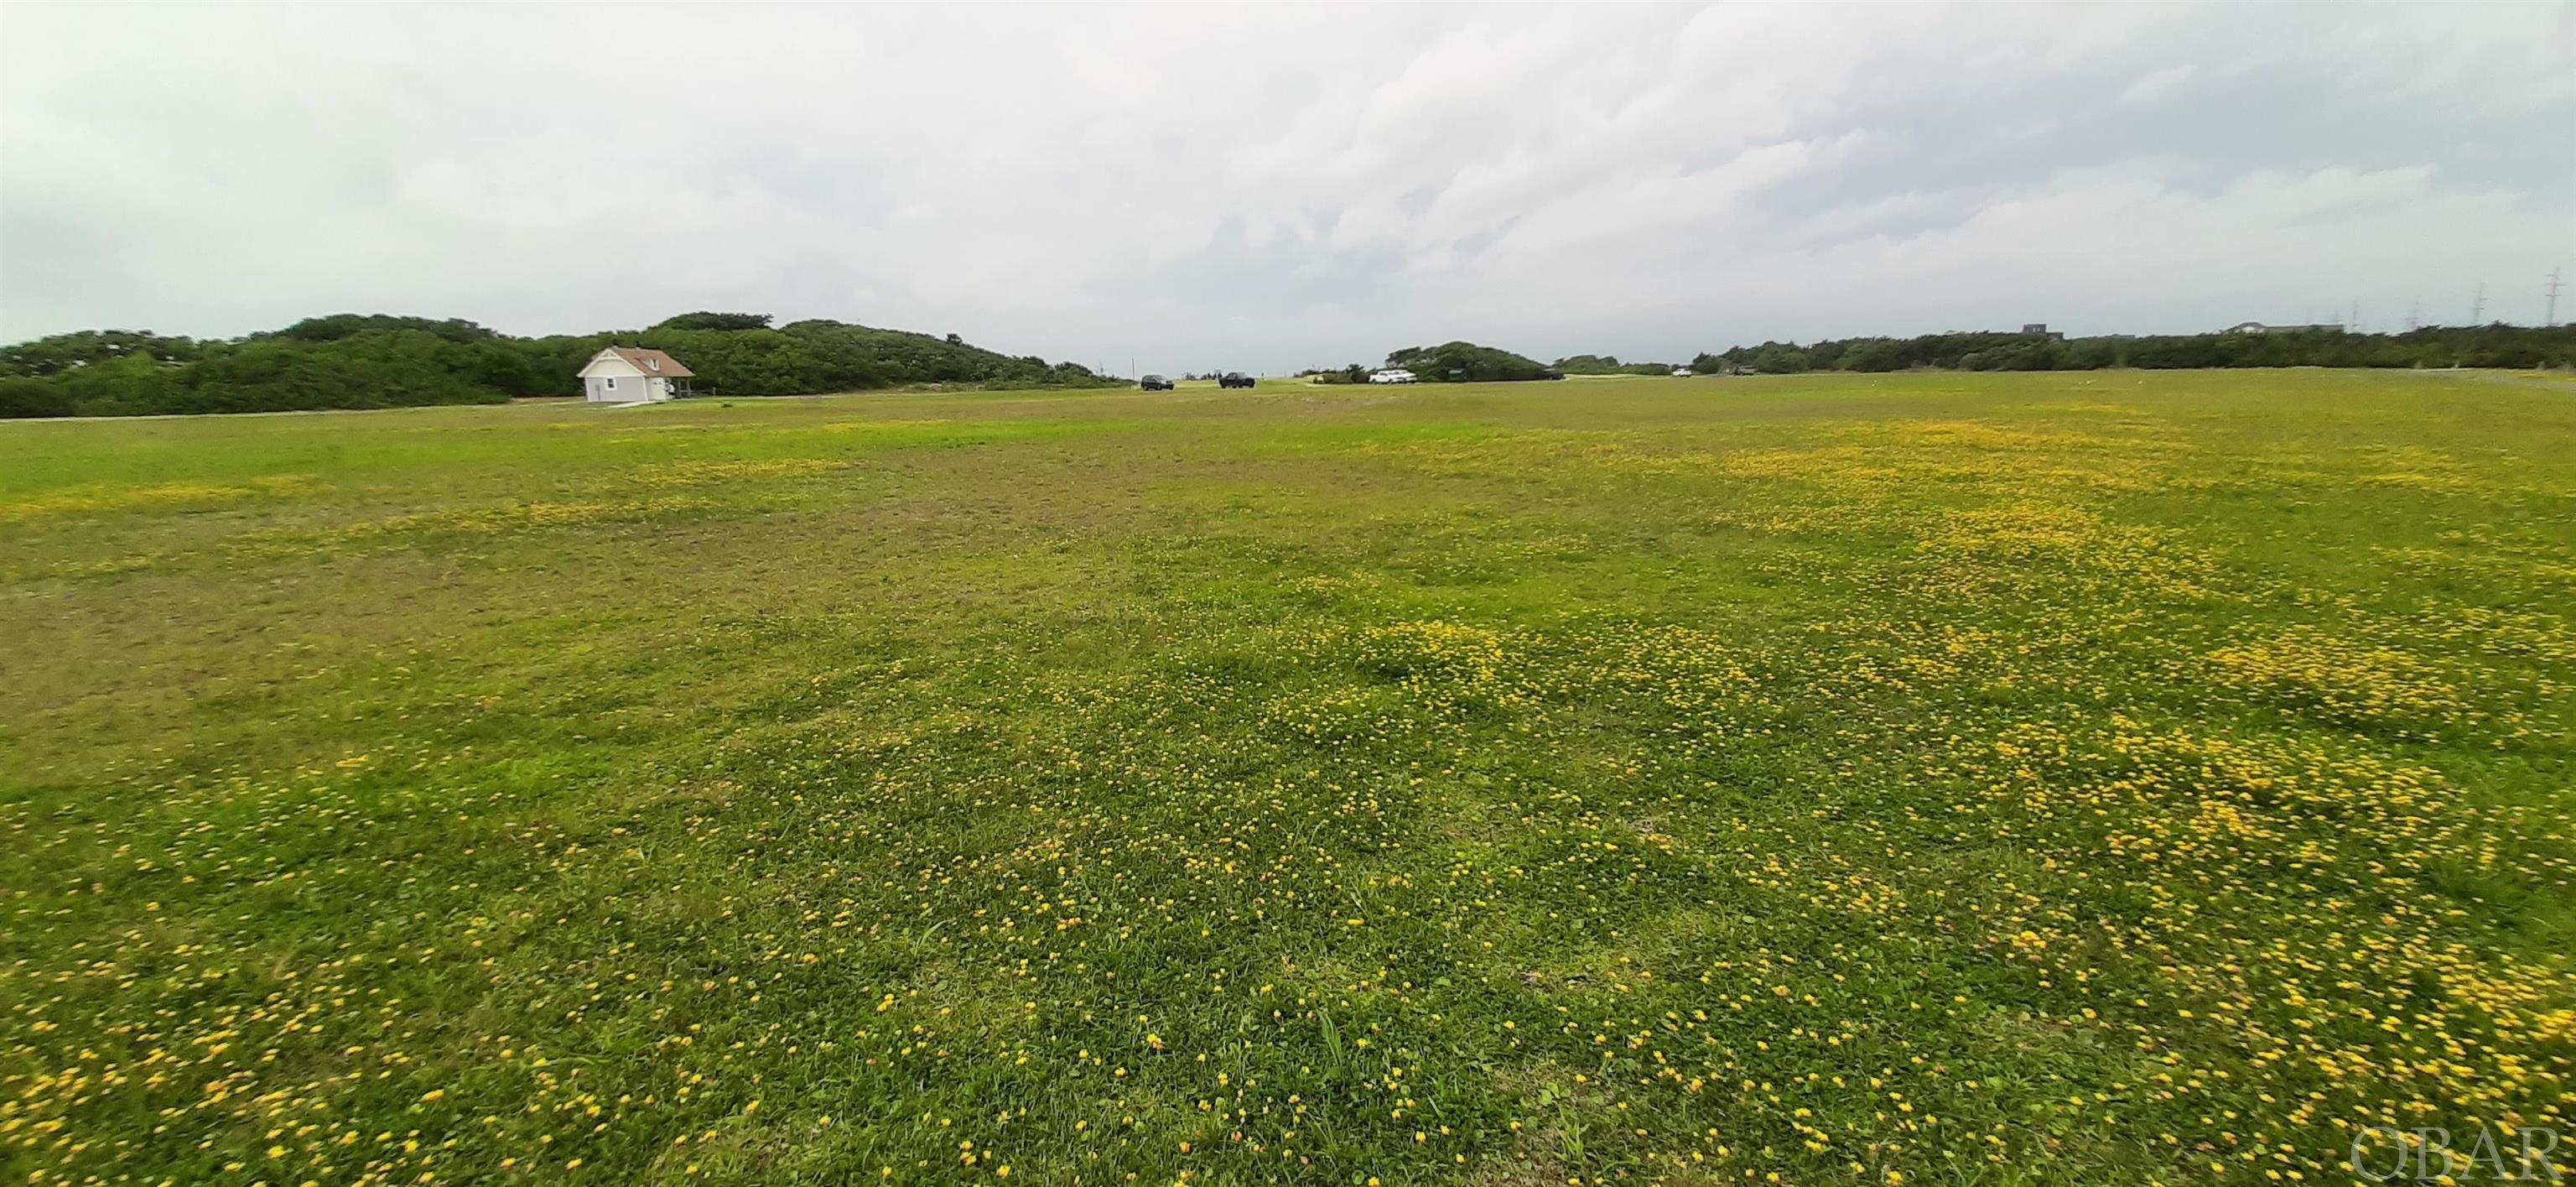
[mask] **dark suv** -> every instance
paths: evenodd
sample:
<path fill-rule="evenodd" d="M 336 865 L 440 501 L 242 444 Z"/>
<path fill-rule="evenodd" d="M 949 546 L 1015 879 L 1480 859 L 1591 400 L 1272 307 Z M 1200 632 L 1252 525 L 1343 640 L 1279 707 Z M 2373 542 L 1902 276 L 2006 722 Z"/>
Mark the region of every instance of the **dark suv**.
<path fill-rule="evenodd" d="M 1221 375 L 1218 380 L 1220 388 L 1243 388 L 1248 389 L 1255 386 L 1255 380 L 1251 377 L 1238 372 L 1229 372 Z"/>
<path fill-rule="evenodd" d="M 1169 391 L 1174 390 L 1174 383 L 1166 377 L 1156 374 L 1148 374 L 1143 376 L 1139 382 L 1140 389 L 1144 391 Z"/>

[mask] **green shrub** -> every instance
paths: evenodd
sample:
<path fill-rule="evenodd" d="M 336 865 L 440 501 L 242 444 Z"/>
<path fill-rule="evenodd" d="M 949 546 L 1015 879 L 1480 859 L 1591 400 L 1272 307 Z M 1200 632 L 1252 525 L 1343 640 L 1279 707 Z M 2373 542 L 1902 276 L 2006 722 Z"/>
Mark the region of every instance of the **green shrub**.
<path fill-rule="evenodd" d="M 0 377 L 0 418 L 31 418 L 71 416 L 76 410 L 73 401 L 60 385 L 46 380 L 22 376 Z"/>
<path fill-rule="evenodd" d="M 1386 366 L 1411 370 L 1421 382 L 1479 382 L 1535 380 L 1547 377 L 1548 367 L 1531 359 L 1498 349 L 1461 341 L 1453 341 L 1439 346 L 1405 348 L 1389 353 Z"/>

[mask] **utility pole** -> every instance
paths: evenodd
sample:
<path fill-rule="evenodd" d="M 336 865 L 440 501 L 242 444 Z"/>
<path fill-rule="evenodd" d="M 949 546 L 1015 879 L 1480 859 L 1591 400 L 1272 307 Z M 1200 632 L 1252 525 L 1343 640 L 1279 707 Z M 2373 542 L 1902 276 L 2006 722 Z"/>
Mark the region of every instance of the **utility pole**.
<path fill-rule="evenodd" d="M 2420 310 L 2421 302 L 2419 294 L 2414 300 L 2410 308 L 2410 312 L 2407 319 L 2407 330 L 2412 332 L 2420 328 Z"/>
<path fill-rule="evenodd" d="M 2554 328 L 2556 324 L 2555 311 L 2556 302 L 2561 289 L 2558 267 L 2554 267 L 2544 288 L 2546 303 L 2546 311 L 2543 324 L 2543 328 Z"/>
<path fill-rule="evenodd" d="M 2483 283 L 2479 282 L 2474 293 L 2472 316 L 2469 325 L 2474 326 L 2483 325 Z"/>
<path fill-rule="evenodd" d="M 2351 332 L 2357 334 L 2362 332 L 2359 303 L 2356 299 L 2351 305 L 2348 327 Z"/>

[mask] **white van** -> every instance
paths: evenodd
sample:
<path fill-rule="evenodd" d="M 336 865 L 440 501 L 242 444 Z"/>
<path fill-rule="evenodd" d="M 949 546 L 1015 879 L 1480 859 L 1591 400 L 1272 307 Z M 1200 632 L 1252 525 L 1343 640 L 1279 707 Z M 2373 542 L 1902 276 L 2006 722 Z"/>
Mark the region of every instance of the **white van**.
<path fill-rule="evenodd" d="M 1400 368 L 1392 368 L 1373 372 L 1369 378 L 1369 382 L 1380 384 L 1408 384 L 1416 382 L 1416 377 L 1411 371 Z"/>

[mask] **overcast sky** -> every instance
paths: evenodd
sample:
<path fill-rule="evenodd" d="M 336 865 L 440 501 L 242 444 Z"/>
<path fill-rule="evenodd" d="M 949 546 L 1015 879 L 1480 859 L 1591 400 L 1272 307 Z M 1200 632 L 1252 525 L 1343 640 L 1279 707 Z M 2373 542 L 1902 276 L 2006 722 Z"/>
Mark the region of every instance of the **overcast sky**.
<path fill-rule="evenodd" d="M 2576 4 L 2009 6 L 1218 8 L 33 5 L 0 3 L 0 341 L 103 326 L 224 337 L 334 310 L 456 316 L 527 335 L 640 326 L 685 309 L 751 310 L 963 335 L 980 345 L 1115 368 L 1274 370 L 1378 358 L 1393 347 L 1465 337 L 1549 359 L 1579 351 L 1668 360 L 1741 342 L 2046 323 L 2075 333 L 2193 331 L 2246 321 L 2360 320 L 2367 329 L 2467 320 L 2480 281 L 2488 317 L 2536 324 L 2549 268 L 2576 268 Z"/>

